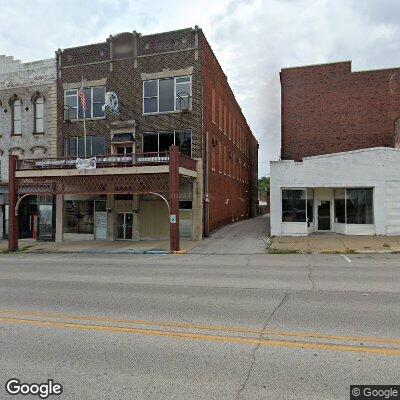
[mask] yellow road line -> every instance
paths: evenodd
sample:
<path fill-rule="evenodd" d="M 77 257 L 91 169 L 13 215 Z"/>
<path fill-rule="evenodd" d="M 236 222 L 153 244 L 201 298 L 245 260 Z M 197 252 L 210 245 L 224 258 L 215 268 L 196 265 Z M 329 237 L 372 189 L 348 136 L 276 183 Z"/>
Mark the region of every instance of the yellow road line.
<path fill-rule="evenodd" d="M 152 326 L 201 330 L 210 331 L 217 331 L 234 333 L 253 334 L 260 335 L 261 330 L 245 328 L 220 326 L 211 326 L 186 323 L 164 322 L 138 320 L 116 319 L 103 317 L 87 316 L 80 316 L 56 313 L 49 313 L 8 310 L 0 310 L 0 314 L 11 314 L 23 316 L 32 316 L 83 321 L 96 322 L 105 322 L 110 323 Z M 263 334 L 274 336 L 307 338 L 316 339 L 323 339 L 339 341 L 350 341 L 385 344 L 400 344 L 400 339 L 390 338 L 384 338 L 344 336 L 331 335 L 315 333 L 278 331 L 270 330 L 265 330 Z"/>
<path fill-rule="evenodd" d="M 294 349 L 329 350 L 333 351 L 362 353 L 376 355 L 395 356 L 400 356 L 400 349 L 390 348 L 379 348 L 345 345 L 327 344 L 303 342 L 264 339 L 260 340 L 252 338 L 246 338 L 200 334 L 152 330 L 133 328 L 115 327 L 109 326 L 77 324 L 73 323 L 45 321 L 23 319 L 0 317 L 0 322 L 19 324 L 41 327 L 78 330 L 83 331 L 94 331 L 120 333 L 137 334 L 147 336 L 155 336 L 198 341 L 203 341 L 240 344 L 249 345 L 258 345 L 268 347 L 280 347 Z"/>

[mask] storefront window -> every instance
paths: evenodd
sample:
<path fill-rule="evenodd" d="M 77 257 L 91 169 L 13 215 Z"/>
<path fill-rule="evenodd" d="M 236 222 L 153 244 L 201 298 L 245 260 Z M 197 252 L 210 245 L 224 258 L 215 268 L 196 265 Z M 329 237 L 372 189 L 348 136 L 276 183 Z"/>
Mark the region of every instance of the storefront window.
<path fill-rule="evenodd" d="M 38 199 L 38 209 L 39 213 L 38 224 L 38 233 L 40 238 L 45 239 L 53 239 L 53 200 L 52 196 L 40 196 Z"/>
<path fill-rule="evenodd" d="M 373 192 L 371 188 L 359 188 L 357 189 L 346 189 L 346 196 L 347 218 L 347 224 L 373 224 Z"/>
<path fill-rule="evenodd" d="M 345 189 L 335 189 L 334 194 L 335 214 L 335 222 L 338 223 L 345 223 L 346 221 L 345 198 Z"/>
<path fill-rule="evenodd" d="M 282 190 L 282 222 L 306 222 L 306 191 L 302 189 L 289 190 Z"/>
<path fill-rule="evenodd" d="M 314 194 L 314 190 L 312 189 L 307 189 L 307 216 L 308 222 L 313 222 L 313 212 Z"/>
<path fill-rule="evenodd" d="M 81 201 L 69 200 L 65 202 L 65 233 L 92 234 L 94 233 L 94 201 Z"/>

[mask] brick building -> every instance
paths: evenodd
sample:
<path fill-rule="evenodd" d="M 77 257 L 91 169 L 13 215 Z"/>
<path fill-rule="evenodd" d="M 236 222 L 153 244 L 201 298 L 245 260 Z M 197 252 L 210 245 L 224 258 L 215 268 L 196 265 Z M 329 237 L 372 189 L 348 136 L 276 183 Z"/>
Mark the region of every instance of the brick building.
<path fill-rule="evenodd" d="M 8 196 L 8 154 L 13 154 L 21 158 L 51 157 L 56 155 L 56 66 L 55 59 L 50 59 L 24 63 L 9 56 L 0 56 L 0 239 L 7 236 Z M 52 199 L 34 196 L 30 199 L 26 198 L 21 204 L 19 221 L 21 237 L 35 237 L 39 235 L 44 238 L 52 238 Z"/>
<path fill-rule="evenodd" d="M 52 191 L 57 197 L 57 229 L 56 240 L 81 239 L 140 239 L 166 237 L 174 226 L 170 219 L 173 195 L 165 180 L 170 172 L 170 186 L 172 161 L 169 152 L 172 145 L 179 149 L 179 210 L 177 217 L 181 237 L 199 239 L 210 231 L 229 222 L 255 215 L 257 203 L 257 163 L 258 145 L 237 103 L 224 74 L 201 29 L 196 27 L 151 35 L 144 35 L 134 32 L 110 36 L 105 42 L 57 51 L 57 161 L 18 164 L 17 178 L 27 186 L 27 179 L 35 178 L 35 190 L 44 185 L 44 173 L 48 185 L 59 188 Z M 97 168 L 91 171 L 71 170 L 71 160 L 78 158 L 97 157 Z M 118 112 L 110 112 L 108 105 L 110 95 L 118 100 Z M 82 87 L 87 105 L 85 117 L 78 93 Z M 83 118 L 86 126 L 86 155 L 85 150 Z M 117 179 L 111 182 L 114 174 L 119 174 Z M 106 184 L 101 188 L 101 179 Z"/>
<path fill-rule="evenodd" d="M 304 235 L 316 232 L 334 232 L 344 234 L 365 235 L 369 234 L 390 235 L 400 235 L 400 181 L 397 173 L 400 157 L 400 68 L 368 71 L 351 71 L 351 62 L 337 63 L 281 69 L 281 161 L 271 163 L 271 228 L 274 235 Z"/>
<path fill-rule="evenodd" d="M 280 74 L 282 99 L 281 104 L 281 159 L 286 160 L 292 160 L 300 161 L 303 157 L 361 149 L 375 147 L 393 147 L 395 130 L 395 122 L 400 118 L 400 68 L 366 71 L 351 71 L 351 61 L 303 67 L 287 68 L 282 69 Z"/>

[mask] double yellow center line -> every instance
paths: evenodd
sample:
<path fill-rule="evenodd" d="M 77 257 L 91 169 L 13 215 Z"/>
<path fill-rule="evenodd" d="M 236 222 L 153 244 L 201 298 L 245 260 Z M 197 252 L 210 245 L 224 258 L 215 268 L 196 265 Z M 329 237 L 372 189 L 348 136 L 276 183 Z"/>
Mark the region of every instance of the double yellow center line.
<path fill-rule="evenodd" d="M 265 347 L 277 347 L 293 349 L 318 350 L 324 350 L 392 356 L 400 356 L 400 338 L 382 338 L 350 336 L 341 336 L 316 333 L 278 331 L 250 329 L 245 327 L 236 327 L 205 325 L 173 322 L 162 322 L 139 320 L 115 319 L 103 317 L 68 315 L 56 313 L 48 313 L 28 311 L 0 310 L 0 323 L 32 326 L 44 328 L 69 329 L 73 330 L 130 334 L 187 340 L 215 342 L 230 344 L 249 345 L 257 345 Z"/>

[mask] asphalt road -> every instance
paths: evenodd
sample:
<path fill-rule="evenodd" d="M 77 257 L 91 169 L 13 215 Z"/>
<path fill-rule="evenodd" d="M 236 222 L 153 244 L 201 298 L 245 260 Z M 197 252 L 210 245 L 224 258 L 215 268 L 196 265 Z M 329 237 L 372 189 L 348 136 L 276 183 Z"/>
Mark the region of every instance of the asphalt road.
<path fill-rule="evenodd" d="M 13 376 L 24 382 L 44 382 L 50 377 L 64 386 L 63 399 L 349 399 L 349 384 L 400 384 L 400 255 L 351 256 L 329 255 L 216 255 L 194 254 L 179 256 L 17 254 L 0 256 L 0 398 L 28 398 L 7 396 L 3 384 Z"/>

